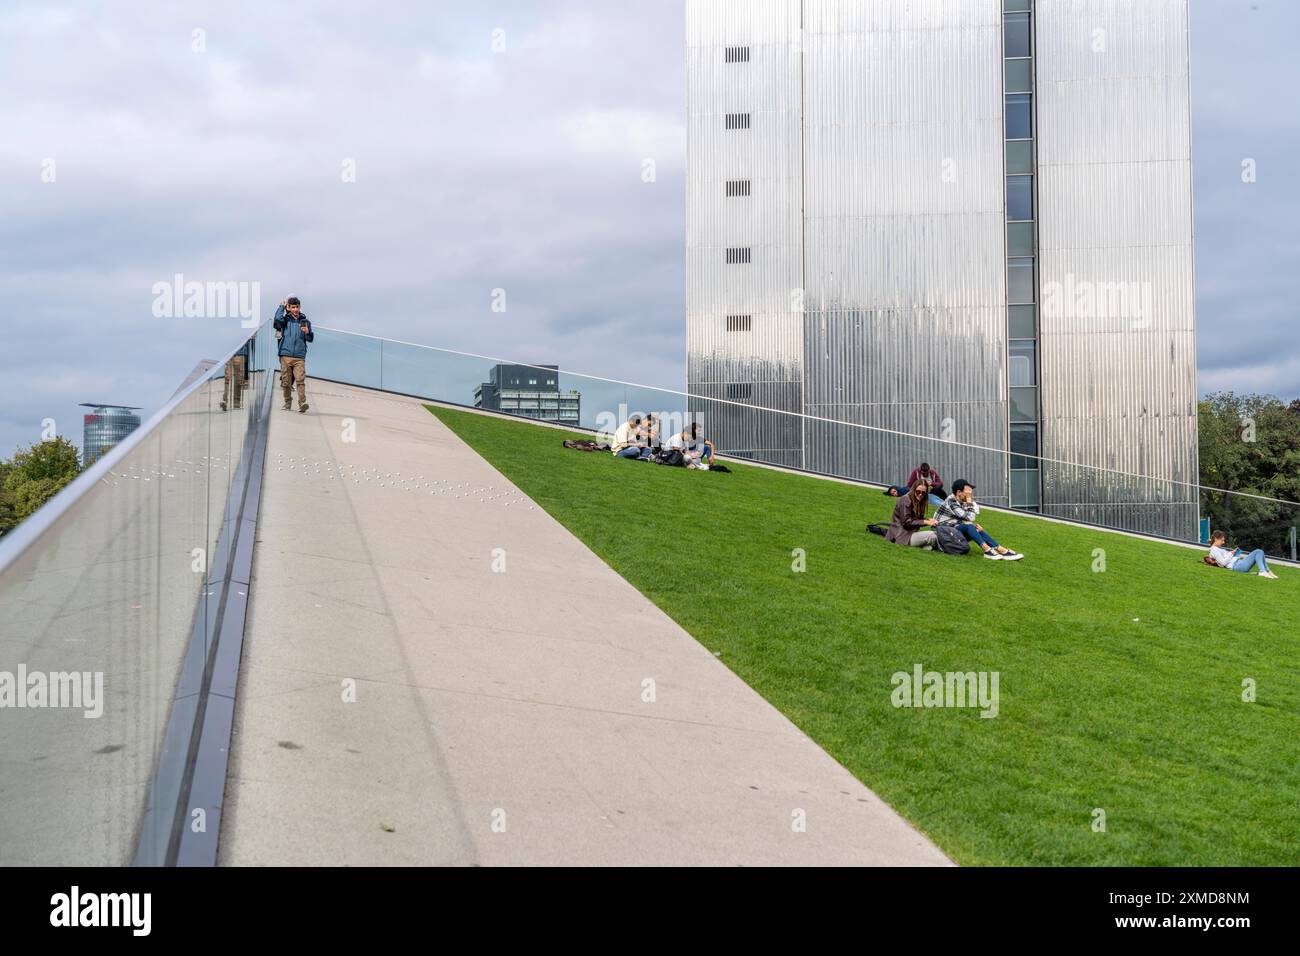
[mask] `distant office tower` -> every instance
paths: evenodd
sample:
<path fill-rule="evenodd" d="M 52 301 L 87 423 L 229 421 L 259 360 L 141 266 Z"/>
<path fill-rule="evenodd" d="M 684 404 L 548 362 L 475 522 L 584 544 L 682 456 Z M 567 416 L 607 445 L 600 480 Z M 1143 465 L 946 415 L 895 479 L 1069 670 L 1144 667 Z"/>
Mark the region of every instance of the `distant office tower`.
<path fill-rule="evenodd" d="M 559 382 L 559 367 L 554 365 L 534 366 L 530 365 L 498 364 L 490 370 L 490 380 L 475 387 L 474 406 L 535 419 L 578 425 L 580 413 L 580 393 L 575 390 L 560 391 Z"/>
<path fill-rule="evenodd" d="M 723 451 L 876 482 L 899 482 L 924 456 L 947 477 L 975 480 L 983 500 L 1109 525 L 1191 538 L 1197 528 L 1197 455 L 1187 1 L 1161 0 L 687 0 L 688 178 L 688 382 L 694 394 L 957 442 L 960 446 L 707 404 L 710 431 Z"/>
<path fill-rule="evenodd" d="M 118 443 L 141 425 L 137 407 L 83 403 L 82 407 L 91 409 L 83 418 L 83 461 L 85 466 L 89 466 L 107 450 Z"/>

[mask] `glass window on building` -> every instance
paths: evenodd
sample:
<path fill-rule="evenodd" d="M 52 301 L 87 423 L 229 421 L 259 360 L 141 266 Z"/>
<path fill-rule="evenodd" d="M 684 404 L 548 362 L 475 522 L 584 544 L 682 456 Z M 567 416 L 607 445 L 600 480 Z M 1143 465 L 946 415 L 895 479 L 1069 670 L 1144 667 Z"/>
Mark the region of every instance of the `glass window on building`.
<path fill-rule="evenodd" d="M 1010 222 L 1007 227 L 1007 257 L 1028 257 L 1034 255 L 1035 226 L 1033 222 Z"/>
<path fill-rule="evenodd" d="M 1036 334 L 1035 305 L 1013 305 L 1009 307 L 1008 323 L 1009 337 L 1014 338 L 1035 338 Z"/>
<path fill-rule="evenodd" d="M 1017 258 L 1008 260 L 1008 300 L 1010 304 L 1026 304 L 1035 302 L 1034 263 L 1033 258 Z"/>
<path fill-rule="evenodd" d="M 1040 494 L 1039 470 L 1014 470 L 1010 471 L 1011 481 L 1011 503 L 1013 507 L 1022 508 L 1037 508 L 1041 505 Z"/>
<path fill-rule="evenodd" d="M 1016 140 L 1005 143 L 1006 161 L 1006 170 L 1008 174 L 1023 174 L 1032 173 L 1033 155 L 1033 142 L 1029 140 Z"/>
<path fill-rule="evenodd" d="M 1006 140 L 1023 140 L 1032 138 L 1033 133 L 1032 124 L 1032 95 L 1028 93 L 1014 93 L 1006 96 L 1005 111 Z"/>
<path fill-rule="evenodd" d="M 1036 343 L 1033 339 L 1010 340 L 1008 349 L 1010 370 L 1009 379 L 1011 387 L 1036 385 Z"/>
<path fill-rule="evenodd" d="M 1012 422 L 1036 422 L 1038 417 L 1037 412 L 1037 389 L 1033 387 L 1013 387 L 1009 389 Z"/>
<path fill-rule="evenodd" d="M 1004 62 L 1004 85 L 1006 93 L 1028 93 L 1032 87 L 1032 59 L 1009 59 Z"/>
<path fill-rule="evenodd" d="M 1033 219 L 1033 176 L 1007 176 L 1007 217 L 1009 221 L 1028 221 Z"/>
<path fill-rule="evenodd" d="M 1007 14 L 1004 19 L 1004 58 L 1011 58 L 1030 57 L 1032 53 L 1032 47 L 1030 25 L 1030 14 L 1025 12 Z"/>
<path fill-rule="evenodd" d="M 1014 470 L 1034 469 L 1038 467 L 1038 429 L 1036 424 L 1026 423 L 1019 423 L 1010 425 L 1010 449 L 1012 453 L 1009 466 Z"/>

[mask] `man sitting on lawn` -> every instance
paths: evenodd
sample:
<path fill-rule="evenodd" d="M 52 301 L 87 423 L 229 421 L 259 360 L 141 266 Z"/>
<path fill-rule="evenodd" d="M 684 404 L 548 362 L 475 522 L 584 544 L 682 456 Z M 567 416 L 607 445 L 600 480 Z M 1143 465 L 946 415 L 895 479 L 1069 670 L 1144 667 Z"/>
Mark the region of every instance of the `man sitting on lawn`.
<path fill-rule="evenodd" d="M 646 443 L 641 440 L 642 422 L 641 416 L 633 415 L 615 431 L 611 447 L 612 453 L 618 457 L 636 459 L 649 459 L 652 453 Z"/>
<path fill-rule="evenodd" d="M 956 526 L 968 540 L 979 543 L 985 558 L 995 560 L 1019 560 L 1024 556 L 998 544 L 975 520 L 980 510 L 973 498 L 974 486 L 964 479 L 959 479 L 953 483 L 953 492 L 936 508 L 935 517 L 940 526 Z"/>

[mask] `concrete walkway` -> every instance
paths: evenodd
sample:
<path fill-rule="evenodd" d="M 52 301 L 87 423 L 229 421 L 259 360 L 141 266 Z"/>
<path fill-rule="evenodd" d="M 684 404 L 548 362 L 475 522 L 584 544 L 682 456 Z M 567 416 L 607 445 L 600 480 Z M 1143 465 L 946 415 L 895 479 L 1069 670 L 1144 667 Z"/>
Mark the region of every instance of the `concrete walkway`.
<path fill-rule="evenodd" d="M 219 861 L 232 865 L 517 864 L 947 864 L 941 853 L 671 620 L 413 400 L 334 384 L 309 382 L 310 414 L 274 410 Z"/>

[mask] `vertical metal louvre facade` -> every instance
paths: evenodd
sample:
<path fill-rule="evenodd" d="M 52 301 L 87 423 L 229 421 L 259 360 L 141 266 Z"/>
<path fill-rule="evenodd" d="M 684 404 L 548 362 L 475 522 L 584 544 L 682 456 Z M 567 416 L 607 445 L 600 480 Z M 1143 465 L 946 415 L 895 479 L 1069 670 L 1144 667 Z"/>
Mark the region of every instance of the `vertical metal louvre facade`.
<path fill-rule="evenodd" d="M 688 137 L 687 179 L 688 377 L 692 394 L 801 413 L 803 377 L 802 309 L 792 293 L 802 287 L 800 84 L 800 3 L 796 0 L 732 0 L 687 3 Z M 740 406 L 704 403 L 704 427 L 733 454 L 796 467 L 803 466 L 798 416 L 750 414 Z M 749 113 L 749 128 L 728 128 L 727 114 Z M 728 262 L 727 249 L 750 248 L 749 263 Z M 749 180 L 748 195 L 728 195 L 728 181 Z M 731 52 L 738 48 L 747 48 L 748 56 Z M 750 316 L 749 322 L 727 317 Z"/>
<path fill-rule="evenodd" d="M 923 459 L 949 478 L 968 477 L 989 504 L 1009 504 L 1009 408 L 1003 0 L 687 0 L 688 198 L 688 384 L 707 429 L 726 453 L 870 481 L 896 483 Z M 1042 467 L 1042 510 L 1083 520 L 1183 537 L 1195 534 L 1196 494 L 1169 481 L 1197 481 L 1185 0 L 1035 0 L 1036 100 L 1040 311 L 1050 282 L 1148 282 L 1154 304 L 1142 317 L 1082 318 L 1069 309 L 1039 319 L 1040 455 L 1143 476 L 1132 480 L 1087 468 Z M 1109 36 L 1110 54 L 1092 52 L 1098 26 Z M 728 251 L 750 249 L 747 263 Z M 747 127 L 727 121 L 747 113 Z"/>
<path fill-rule="evenodd" d="M 1044 512 L 1101 524 L 1195 540 L 1199 504 L 1193 487 L 1199 480 L 1196 388 L 1187 0 L 1037 0 L 1040 280 L 1042 456 L 1142 476 L 1126 483 L 1081 469 L 1044 465 Z"/>

